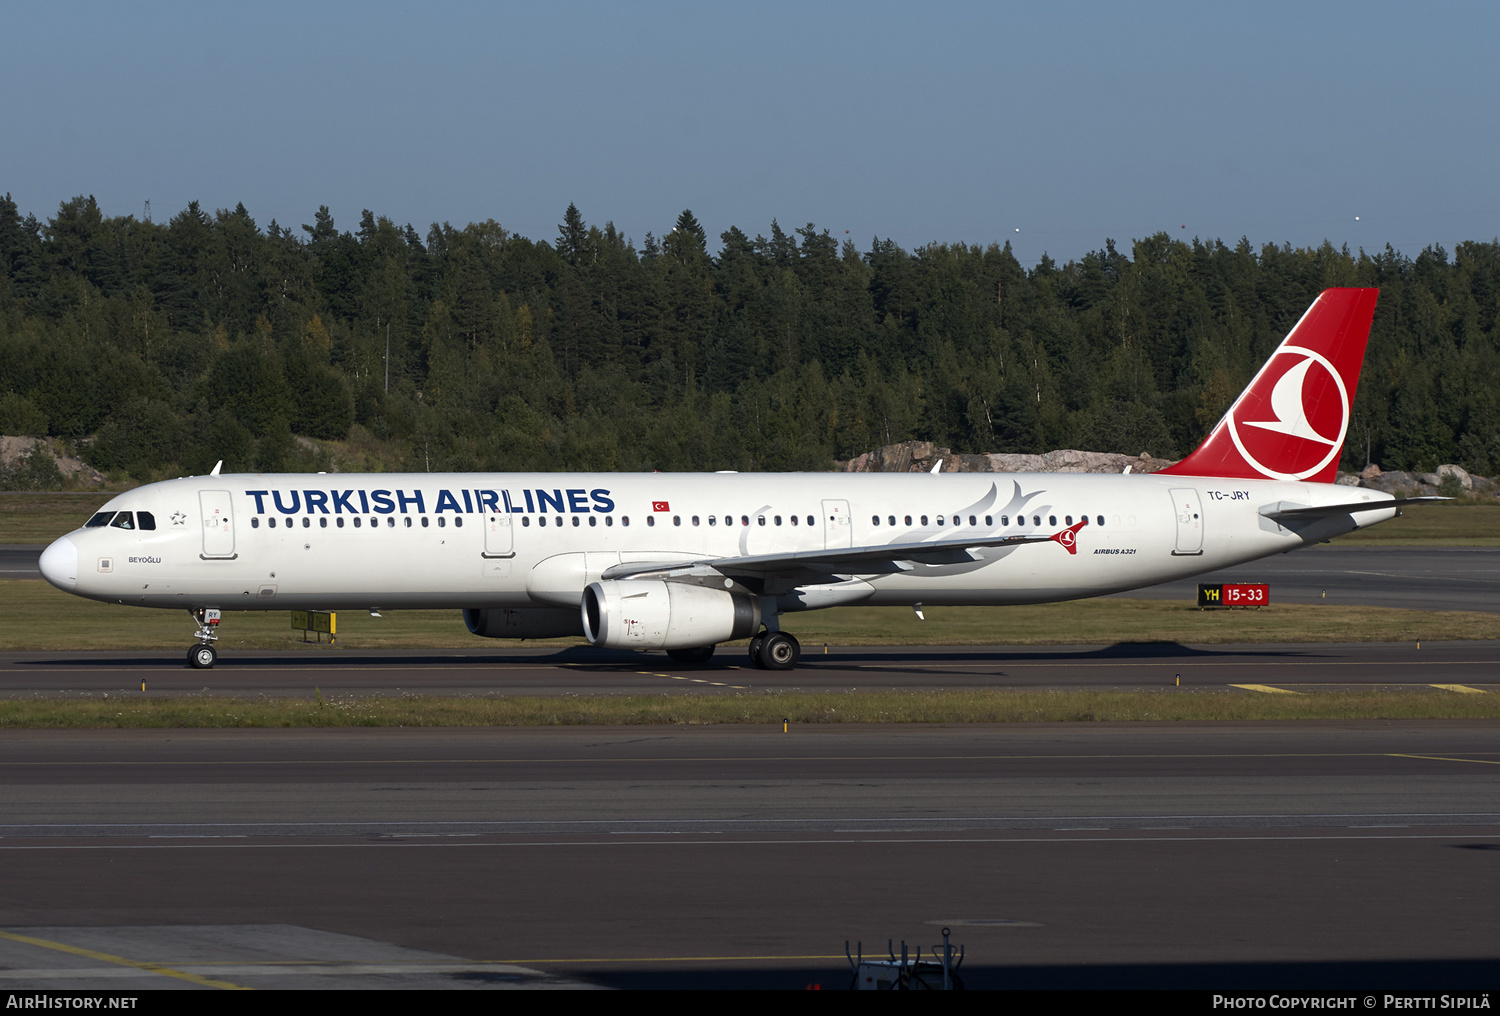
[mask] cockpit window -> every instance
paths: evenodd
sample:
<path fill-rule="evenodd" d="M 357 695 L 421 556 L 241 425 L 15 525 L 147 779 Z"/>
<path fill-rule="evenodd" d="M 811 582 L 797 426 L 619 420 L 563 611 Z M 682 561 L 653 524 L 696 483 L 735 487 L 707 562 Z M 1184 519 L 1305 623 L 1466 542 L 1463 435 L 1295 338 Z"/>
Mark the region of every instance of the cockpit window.
<path fill-rule="evenodd" d="M 85 523 L 85 528 L 101 527 L 107 525 L 116 513 L 111 510 L 106 512 L 100 512 L 95 515 Z"/>
<path fill-rule="evenodd" d="M 154 531 L 156 527 L 155 519 L 153 514 L 145 511 L 136 512 L 138 526 L 140 530 L 147 531 Z"/>
<path fill-rule="evenodd" d="M 131 530 L 135 528 L 131 512 L 119 512 L 114 520 L 110 525 L 113 528 L 118 528 L 126 530 Z"/>

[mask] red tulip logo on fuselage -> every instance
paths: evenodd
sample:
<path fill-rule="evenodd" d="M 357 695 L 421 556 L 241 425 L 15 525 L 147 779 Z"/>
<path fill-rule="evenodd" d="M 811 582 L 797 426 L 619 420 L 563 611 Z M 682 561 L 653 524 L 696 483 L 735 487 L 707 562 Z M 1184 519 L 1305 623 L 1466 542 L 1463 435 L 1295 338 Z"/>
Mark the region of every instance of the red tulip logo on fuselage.
<path fill-rule="evenodd" d="M 1349 397 L 1342 378 L 1323 355 L 1301 347 L 1282 347 L 1230 413 L 1229 428 L 1235 445 L 1249 465 L 1270 479 L 1302 480 L 1323 470 L 1340 452 L 1349 420 Z"/>

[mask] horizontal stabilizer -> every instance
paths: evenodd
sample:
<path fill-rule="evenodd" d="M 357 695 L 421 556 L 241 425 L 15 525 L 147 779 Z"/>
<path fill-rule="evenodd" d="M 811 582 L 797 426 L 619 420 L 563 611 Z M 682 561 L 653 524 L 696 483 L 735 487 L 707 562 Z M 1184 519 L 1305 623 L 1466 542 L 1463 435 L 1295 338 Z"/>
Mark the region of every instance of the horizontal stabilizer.
<path fill-rule="evenodd" d="M 1353 514 L 1394 508 L 1398 510 L 1407 505 L 1422 504 L 1447 501 L 1453 499 L 1437 496 L 1400 499 L 1330 505 L 1281 507 L 1277 505 L 1261 509 L 1260 514 L 1268 519 L 1329 517 L 1344 514 Z"/>

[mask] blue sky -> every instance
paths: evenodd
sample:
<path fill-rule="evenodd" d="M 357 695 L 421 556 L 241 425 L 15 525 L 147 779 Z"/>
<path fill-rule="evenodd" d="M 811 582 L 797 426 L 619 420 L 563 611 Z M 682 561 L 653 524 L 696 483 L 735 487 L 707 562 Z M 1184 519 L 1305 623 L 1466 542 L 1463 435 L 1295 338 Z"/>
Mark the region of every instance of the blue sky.
<path fill-rule="evenodd" d="M 43 219 L 74 194 L 95 194 L 108 215 L 141 214 L 146 199 L 160 222 L 196 199 L 211 210 L 243 202 L 259 223 L 308 224 L 323 203 L 350 230 L 364 207 L 418 228 L 492 218 L 522 235 L 551 240 L 570 200 L 591 224 L 610 220 L 636 240 L 669 230 L 681 209 L 691 207 L 713 238 L 733 224 L 752 235 L 814 223 L 867 249 L 872 236 L 891 237 L 908 249 L 930 242 L 1011 242 L 1026 264 L 1046 250 L 1058 261 L 1165 229 L 1189 237 L 1404 249 L 1500 236 L 1500 92 L 1493 72 L 1500 4 L 1303 4 L 691 3 L 366 4 L 4 4 L 6 59 L 0 63 L 0 190 Z"/>

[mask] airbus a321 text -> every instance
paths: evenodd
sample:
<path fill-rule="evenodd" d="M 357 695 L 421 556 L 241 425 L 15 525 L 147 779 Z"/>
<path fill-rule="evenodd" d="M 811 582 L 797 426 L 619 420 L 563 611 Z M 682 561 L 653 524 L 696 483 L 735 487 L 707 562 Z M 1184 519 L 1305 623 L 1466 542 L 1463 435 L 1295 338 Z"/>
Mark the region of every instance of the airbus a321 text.
<path fill-rule="evenodd" d="M 115 497 L 82 527 L 51 543 L 39 560 L 45 579 L 67 592 L 111 603 L 190 610 L 199 627 L 187 660 L 200 668 L 214 665 L 216 626 L 225 610 L 457 608 L 473 634 L 494 639 L 582 635 L 596 647 L 666 650 L 678 662 L 705 662 L 719 643 L 749 637 L 753 664 L 781 670 L 797 664 L 800 646 L 781 625 L 787 614 L 838 605 L 1009 605 L 1081 598 L 1146 586 L 1293 550 L 1398 515 L 1400 504 L 1387 493 L 1333 484 L 1379 290 L 1330 288 L 1320 295 L 1204 442 L 1182 462 L 1154 474 L 414 474 L 208 475 L 150 484 Z"/>

